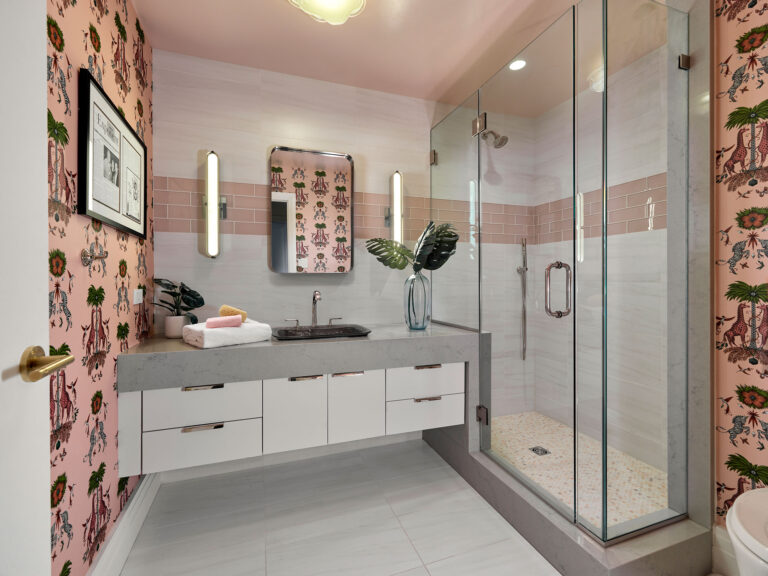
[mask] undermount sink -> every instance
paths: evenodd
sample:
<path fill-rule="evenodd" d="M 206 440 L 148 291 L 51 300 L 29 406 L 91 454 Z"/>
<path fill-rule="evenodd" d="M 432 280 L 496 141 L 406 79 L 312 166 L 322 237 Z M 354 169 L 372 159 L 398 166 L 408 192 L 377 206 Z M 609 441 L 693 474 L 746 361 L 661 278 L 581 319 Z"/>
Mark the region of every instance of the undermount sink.
<path fill-rule="evenodd" d="M 356 337 L 365 336 L 371 332 L 371 330 L 360 325 L 354 324 L 339 324 L 337 325 L 313 326 L 279 327 L 273 328 L 272 333 L 273 337 L 280 340 L 316 339 L 346 337 Z"/>

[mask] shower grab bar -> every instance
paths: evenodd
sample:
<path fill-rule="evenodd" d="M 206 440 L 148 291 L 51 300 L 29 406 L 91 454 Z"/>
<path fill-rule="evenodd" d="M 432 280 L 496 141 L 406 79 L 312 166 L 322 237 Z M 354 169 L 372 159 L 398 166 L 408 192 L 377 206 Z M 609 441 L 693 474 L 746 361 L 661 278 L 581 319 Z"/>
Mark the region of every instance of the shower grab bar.
<path fill-rule="evenodd" d="M 550 317 L 561 318 L 570 314 L 571 310 L 571 288 L 572 280 L 571 267 L 566 263 L 559 261 L 555 261 L 547 266 L 545 270 L 545 311 Z M 560 269 L 564 268 L 566 272 L 566 309 L 562 311 L 560 310 L 553 311 L 550 306 L 550 273 L 552 268 Z"/>

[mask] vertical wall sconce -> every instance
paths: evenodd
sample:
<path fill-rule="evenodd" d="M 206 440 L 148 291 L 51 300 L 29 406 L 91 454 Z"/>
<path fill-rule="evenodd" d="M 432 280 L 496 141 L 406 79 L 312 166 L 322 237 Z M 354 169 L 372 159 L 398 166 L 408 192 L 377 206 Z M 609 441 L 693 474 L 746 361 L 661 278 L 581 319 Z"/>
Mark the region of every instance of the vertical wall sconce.
<path fill-rule="evenodd" d="M 391 239 L 396 241 L 402 243 L 404 236 L 403 232 L 404 222 L 404 206 L 403 179 L 402 175 L 399 171 L 395 171 L 390 178 L 390 208 L 389 223 L 392 232 Z"/>
<path fill-rule="evenodd" d="M 205 183 L 205 224 L 206 228 L 205 247 L 205 255 L 209 257 L 214 258 L 218 256 L 220 252 L 220 225 L 219 216 L 221 208 L 220 202 L 219 179 L 219 159 L 217 154 L 213 151 L 208 153 L 206 160 Z"/>

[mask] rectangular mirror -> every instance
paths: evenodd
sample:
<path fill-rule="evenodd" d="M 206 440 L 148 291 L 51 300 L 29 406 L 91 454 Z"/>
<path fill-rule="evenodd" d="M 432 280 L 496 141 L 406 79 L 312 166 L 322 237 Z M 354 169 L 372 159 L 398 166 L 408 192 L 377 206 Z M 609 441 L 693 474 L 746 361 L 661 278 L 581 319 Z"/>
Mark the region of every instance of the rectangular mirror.
<path fill-rule="evenodd" d="M 353 161 L 350 155 L 344 154 L 301 150 L 280 146 L 272 148 L 269 161 L 271 205 L 270 270 L 281 273 L 346 273 L 351 270 L 353 258 Z"/>

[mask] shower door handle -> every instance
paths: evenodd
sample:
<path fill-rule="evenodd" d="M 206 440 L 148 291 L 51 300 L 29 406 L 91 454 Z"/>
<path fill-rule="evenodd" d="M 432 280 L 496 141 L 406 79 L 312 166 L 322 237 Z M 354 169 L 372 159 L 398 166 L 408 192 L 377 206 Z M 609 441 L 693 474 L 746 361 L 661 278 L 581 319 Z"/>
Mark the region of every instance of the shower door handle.
<path fill-rule="evenodd" d="M 566 263 L 559 261 L 555 261 L 547 266 L 545 270 L 545 311 L 550 317 L 561 318 L 570 314 L 571 310 L 571 292 L 572 278 L 571 267 Z M 552 268 L 560 269 L 564 267 L 566 274 L 566 306 L 565 310 L 557 310 L 553 311 L 550 306 L 550 274 Z"/>

